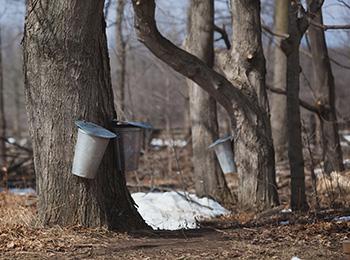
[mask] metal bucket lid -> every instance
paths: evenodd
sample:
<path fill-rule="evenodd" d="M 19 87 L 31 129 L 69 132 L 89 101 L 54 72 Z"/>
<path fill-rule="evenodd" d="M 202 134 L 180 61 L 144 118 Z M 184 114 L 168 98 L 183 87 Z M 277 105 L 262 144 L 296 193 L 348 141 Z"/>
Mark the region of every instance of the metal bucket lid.
<path fill-rule="evenodd" d="M 232 142 L 233 136 L 229 135 L 229 136 L 224 137 L 217 140 L 209 146 L 208 147 L 208 148 L 212 148 L 217 145 L 225 142 L 229 140 L 231 140 Z"/>
<path fill-rule="evenodd" d="M 114 120 L 115 126 L 118 127 L 136 127 L 146 129 L 153 129 L 152 125 L 148 123 L 132 121 L 118 121 Z"/>
<path fill-rule="evenodd" d="M 82 131 L 86 134 L 102 138 L 106 138 L 110 139 L 118 137 L 116 134 L 96 124 L 89 122 L 79 120 L 75 122 L 76 126 Z"/>

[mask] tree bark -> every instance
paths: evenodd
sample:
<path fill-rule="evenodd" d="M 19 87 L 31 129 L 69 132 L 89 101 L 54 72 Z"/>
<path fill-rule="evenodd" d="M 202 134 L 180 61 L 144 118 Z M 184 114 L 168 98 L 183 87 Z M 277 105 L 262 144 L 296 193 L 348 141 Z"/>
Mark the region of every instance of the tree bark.
<path fill-rule="evenodd" d="M 345 171 L 338 132 L 338 126 L 335 105 L 335 83 L 329 58 L 328 53 L 324 30 L 317 26 L 311 24 L 309 31 L 309 37 L 310 41 L 313 65 L 313 85 L 317 100 L 317 105 L 320 109 L 321 129 L 322 137 L 321 141 L 323 153 L 324 169 L 327 174 L 329 174 L 333 171 Z M 318 24 L 323 25 L 322 11 L 319 10 L 313 21 Z"/>
<path fill-rule="evenodd" d="M 4 107 L 4 86 L 3 82 L 4 82 L 3 78 L 3 74 L 2 53 L 2 41 L 1 28 L 1 24 L 0 27 L 0 138 L 0 167 L 5 166 L 6 168 L 6 146 L 5 142 L 6 134 L 6 121 Z"/>
<path fill-rule="evenodd" d="M 125 4 L 125 0 L 118 0 L 117 5 L 116 29 L 116 51 L 117 55 L 116 64 L 116 92 L 115 99 L 116 107 L 118 114 L 121 114 L 121 117 L 125 119 L 125 81 L 126 59 L 126 46 L 124 38 L 123 30 L 124 10 Z"/>
<path fill-rule="evenodd" d="M 30 133 L 33 141 L 34 161 L 37 180 L 38 202 L 38 215 L 41 222 L 47 225 L 57 224 L 65 226 L 77 224 L 90 227 L 106 226 L 110 229 L 125 230 L 145 228 L 146 225 L 134 207 L 134 203 L 126 187 L 124 174 L 117 170 L 115 145 L 110 144 L 99 168 L 96 179 L 92 180 L 84 179 L 71 174 L 71 169 L 77 132 L 74 121 L 80 119 L 94 122 L 108 128 L 111 119 L 115 118 L 111 81 L 103 12 L 104 1 L 88 0 L 84 1 L 72 0 L 51 1 L 47 0 L 38 1 L 28 0 L 23 47 L 24 47 L 24 63 L 26 102 Z"/>
<path fill-rule="evenodd" d="M 193 82 L 188 79 L 189 92 L 191 127 L 193 154 L 193 160 L 196 194 L 201 197 L 211 197 L 222 203 L 229 204 L 233 202 L 232 196 L 225 180 L 225 178 L 212 151 L 208 150 L 208 146 L 218 138 L 218 130 L 216 101 L 206 92 Z M 188 35 L 186 41 L 186 50 L 206 63 L 208 67 L 213 67 L 214 57 L 213 35 L 214 33 L 214 0 L 209 0 L 205 1 L 199 0 L 192 0 L 190 4 L 188 28 Z"/>
<path fill-rule="evenodd" d="M 294 210 L 307 210 L 308 208 L 305 191 L 305 180 L 304 165 L 301 125 L 299 101 L 299 93 L 300 85 L 299 78 L 300 72 L 299 49 L 301 39 L 303 34 L 298 30 L 298 8 L 296 4 L 289 2 L 289 48 L 286 53 L 287 55 L 287 110 L 288 142 L 288 153 L 291 175 L 291 208 Z"/>
<path fill-rule="evenodd" d="M 269 201 L 269 206 L 278 205 L 277 185 L 275 181 L 275 163 L 268 102 L 265 83 L 265 78 L 266 70 L 261 38 L 260 1 L 231 0 L 232 24 L 234 28 L 232 38 L 232 50 L 229 63 L 232 67 L 233 74 L 230 80 L 238 77 L 243 84 L 242 89 L 248 96 L 252 102 L 258 102 L 259 117 L 261 117 L 261 123 L 254 126 L 247 125 L 244 117 L 238 116 L 237 120 L 242 123 L 237 125 L 238 128 L 236 137 L 235 154 L 238 166 L 240 181 L 238 200 L 242 208 L 248 208 L 252 207 L 251 198 L 264 197 L 263 201 Z M 257 127 L 262 127 L 264 136 L 262 140 L 256 140 L 256 138 L 260 138 Z M 255 147 L 256 145 L 264 148 Z"/>
<path fill-rule="evenodd" d="M 249 36 L 245 45 L 243 36 L 234 49 L 239 54 L 232 56 L 232 61 L 226 64 L 232 66 L 236 59 L 241 63 L 235 68 L 236 72 L 241 66 L 244 71 L 236 77 L 231 73 L 229 80 L 209 67 L 202 61 L 189 53 L 178 48 L 160 34 L 158 30 L 154 19 L 155 11 L 155 2 L 150 0 L 132 0 L 135 13 L 135 26 L 139 40 L 149 48 L 153 54 L 177 71 L 193 81 L 205 90 L 219 102 L 226 110 L 231 118 L 236 142 L 235 149 L 237 156 L 238 171 L 241 181 L 239 200 L 241 208 L 256 210 L 262 210 L 278 204 L 277 186 L 275 181 L 274 154 L 269 116 L 266 110 L 267 105 L 266 94 L 263 83 L 265 70 L 261 76 L 261 72 L 255 69 L 261 69 L 264 64 L 261 42 L 260 11 L 259 1 L 236 1 L 232 3 L 236 17 L 235 23 L 239 32 Z M 242 5 L 242 13 L 237 12 L 239 5 Z"/>
<path fill-rule="evenodd" d="M 276 161 L 282 161 L 287 159 L 287 107 L 286 96 L 272 93 L 270 95 L 271 115 L 272 134 L 274 143 Z M 276 37 L 276 46 L 274 50 L 273 80 L 273 87 L 283 90 L 286 90 L 286 82 L 287 60 L 286 55 L 280 47 L 281 38 Z M 274 31 L 279 34 L 288 34 L 288 3 L 291 0 L 275 0 L 275 12 Z"/>

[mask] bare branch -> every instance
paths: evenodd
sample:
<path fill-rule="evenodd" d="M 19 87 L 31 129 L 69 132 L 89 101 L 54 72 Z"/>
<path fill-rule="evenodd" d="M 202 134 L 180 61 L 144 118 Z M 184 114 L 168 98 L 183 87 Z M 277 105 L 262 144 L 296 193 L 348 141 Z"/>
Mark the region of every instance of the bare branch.
<path fill-rule="evenodd" d="M 223 24 L 223 28 L 221 28 L 216 25 L 214 25 L 214 30 L 219 33 L 221 34 L 221 38 L 218 40 L 223 39 L 228 50 L 231 49 L 231 44 L 229 40 L 229 38 L 225 29 L 225 27 Z"/>
<path fill-rule="evenodd" d="M 350 9 L 350 4 L 347 3 L 343 0 L 338 0 L 338 2 L 342 3 L 344 6 Z"/>
<path fill-rule="evenodd" d="M 300 99 L 299 100 L 299 105 L 301 106 L 307 110 L 313 112 L 317 114 L 319 114 L 319 109 L 315 106 L 312 105 L 307 102 Z M 266 83 L 266 88 L 272 92 L 276 94 L 285 95 L 287 95 L 287 92 L 285 90 L 281 89 L 275 88 L 267 84 Z"/>
<path fill-rule="evenodd" d="M 276 37 L 282 38 L 283 39 L 287 39 L 289 36 L 289 34 L 282 34 L 275 32 L 267 26 L 262 24 L 262 29 L 268 33 Z"/>
<path fill-rule="evenodd" d="M 350 70 L 350 66 L 348 65 L 346 65 L 342 63 L 331 57 L 329 57 L 330 61 L 336 65 L 342 68 Z M 312 58 L 312 54 L 304 49 L 302 48 L 300 48 L 300 52 L 303 53 L 306 57 L 311 58 Z"/>
<path fill-rule="evenodd" d="M 301 36 L 303 36 L 310 24 L 313 18 L 316 16 L 317 12 L 321 9 L 323 4 L 325 0 L 313 0 L 309 6 L 307 11 L 306 12 L 300 1 L 296 1 L 299 3 L 295 3 L 294 1 L 294 4 L 298 4 L 300 12 L 303 14 L 302 18 L 300 18 L 298 23 L 299 25 L 299 29 Z"/>
<path fill-rule="evenodd" d="M 223 76 L 207 66 L 203 61 L 176 46 L 159 33 L 155 20 L 155 9 L 156 5 L 154 0 L 132 0 L 135 13 L 135 20 L 134 24 L 138 38 L 151 52 L 161 60 L 165 62 L 176 71 L 195 82 L 212 96 L 223 106 L 230 115 L 235 114 L 235 110 L 232 106 L 233 102 L 252 125 L 254 121 L 250 114 L 258 115 L 259 111 L 258 105 L 250 100 L 242 92 L 240 87 L 244 84 L 236 80 L 233 84 Z M 231 119 L 236 119 L 232 115 Z"/>
<path fill-rule="evenodd" d="M 319 28 L 325 30 L 323 31 L 332 30 L 349 30 L 350 28 L 350 24 L 338 25 L 328 25 L 320 24 L 314 21 L 310 21 L 312 25 L 313 25 Z"/>

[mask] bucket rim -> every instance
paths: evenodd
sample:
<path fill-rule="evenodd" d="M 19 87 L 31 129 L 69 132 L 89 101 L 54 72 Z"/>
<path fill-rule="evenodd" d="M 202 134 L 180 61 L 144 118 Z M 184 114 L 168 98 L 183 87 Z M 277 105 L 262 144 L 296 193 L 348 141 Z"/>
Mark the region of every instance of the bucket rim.
<path fill-rule="evenodd" d="M 75 121 L 75 123 L 76 127 L 77 126 L 79 130 L 88 135 L 98 137 L 107 139 L 111 139 L 119 137 L 117 134 L 110 131 L 103 127 L 91 122 L 88 122 L 84 120 L 79 120 Z"/>
<path fill-rule="evenodd" d="M 133 127 L 137 128 L 146 129 L 153 129 L 153 126 L 150 124 L 145 122 L 129 121 L 122 121 L 114 120 L 113 119 L 114 127 L 119 128 Z"/>
<path fill-rule="evenodd" d="M 228 135 L 228 136 L 223 137 L 216 140 L 215 142 L 208 146 L 209 149 L 214 147 L 219 144 L 223 143 L 229 140 L 231 141 L 233 140 L 233 136 L 232 135 Z"/>

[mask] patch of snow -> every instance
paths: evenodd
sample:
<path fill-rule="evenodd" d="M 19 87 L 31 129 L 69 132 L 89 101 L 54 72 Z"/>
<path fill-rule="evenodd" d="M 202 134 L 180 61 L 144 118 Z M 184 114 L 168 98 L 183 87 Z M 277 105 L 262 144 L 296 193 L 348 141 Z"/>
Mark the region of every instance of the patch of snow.
<path fill-rule="evenodd" d="M 23 138 L 19 141 L 19 145 L 24 146 L 28 144 L 28 139 L 27 138 Z"/>
<path fill-rule="evenodd" d="M 16 139 L 12 137 L 8 137 L 7 140 L 8 142 L 12 144 L 16 143 Z"/>
<path fill-rule="evenodd" d="M 206 219 L 222 215 L 229 214 L 229 211 L 224 208 L 218 203 L 213 200 L 206 198 L 199 198 L 193 194 L 171 191 L 173 192 L 166 192 L 162 193 L 158 192 L 150 193 L 133 193 L 132 196 L 138 207 L 139 212 L 146 222 L 148 224 L 154 229 L 174 230 L 181 229 L 192 229 L 198 227 L 197 220 Z"/>
<path fill-rule="evenodd" d="M 30 188 L 11 188 L 8 190 L 11 194 L 12 193 L 16 195 L 32 195 L 36 194 L 36 191 L 34 189 Z M 0 189 L 0 191 L 4 191 L 6 189 Z"/>
<path fill-rule="evenodd" d="M 350 216 L 344 216 L 340 217 L 335 217 L 333 220 L 333 221 L 338 222 L 349 222 L 350 220 Z"/>
<path fill-rule="evenodd" d="M 346 168 L 347 166 L 347 168 L 350 167 L 350 159 L 345 159 L 343 162 Z"/>
<path fill-rule="evenodd" d="M 343 136 L 345 140 L 348 140 L 346 141 L 350 142 L 350 134 L 344 134 Z"/>
<path fill-rule="evenodd" d="M 165 139 L 165 140 L 157 138 L 153 138 L 150 144 L 153 146 L 160 147 L 164 146 L 171 147 L 173 146 L 178 147 L 183 147 L 187 145 L 187 142 L 185 140 L 175 139 L 177 140 L 169 139 Z"/>
<path fill-rule="evenodd" d="M 340 141 L 340 145 L 344 147 L 345 147 L 349 146 L 348 142 Z"/>
<path fill-rule="evenodd" d="M 294 256 L 290 259 L 293 260 L 301 260 L 299 257 L 295 256 Z"/>
<path fill-rule="evenodd" d="M 283 225 L 288 225 L 289 223 L 288 219 L 287 221 L 280 221 L 280 223 L 278 224 Z"/>

